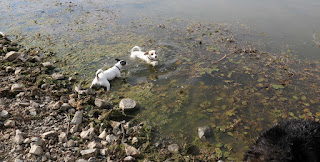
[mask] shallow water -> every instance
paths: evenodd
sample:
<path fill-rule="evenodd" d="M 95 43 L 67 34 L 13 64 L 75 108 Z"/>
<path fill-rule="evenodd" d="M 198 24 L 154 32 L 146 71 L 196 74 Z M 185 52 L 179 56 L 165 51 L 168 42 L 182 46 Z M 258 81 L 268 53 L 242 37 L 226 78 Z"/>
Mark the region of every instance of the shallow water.
<path fill-rule="evenodd" d="M 320 32 L 320 9 L 320 2 L 314 0 L 304 1 L 258 1 L 250 0 L 206 1 L 167 1 L 142 0 L 137 2 L 96 0 L 86 1 L 58 1 L 15 0 L 2 2 L 0 13 L 0 30 L 23 42 L 27 48 L 40 47 L 45 51 L 55 52 L 57 57 L 56 61 L 60 69 L 69 74 L 80 73 L 80 78 L 89 82 L 94 76 L 96 69 L 114 64 L 114 58 L 126 59 L 129 63 L 122 74 L 125 81 L 115 80 L 110 90 L 122 97 L 129 97 L 138 100 L 141 110 L 137 116 L 138 120 L 145 120 L 156 127 L 160 138 L 184 139 L 200 146 L 208 146 L 204 150 L 211 153 L 213 159 L 239 159 L 261 130 L 268 128 L 278 121 L 293 118 L 320 118 L 319 89 L 319 53 L 317 32 Z M 138 60 L 129 60 L 129 51 L 135 45 L 143 46 L 145 50 L 154 49 L 158 51 L 160 65 L 157 67 L 150 67 Z M 208 125 L 214 127 L 214 136 L 209 142 L 197 140 L 197 127 Z M 217 150 L 223 150 L 223 155 L 219 154 Z"/>

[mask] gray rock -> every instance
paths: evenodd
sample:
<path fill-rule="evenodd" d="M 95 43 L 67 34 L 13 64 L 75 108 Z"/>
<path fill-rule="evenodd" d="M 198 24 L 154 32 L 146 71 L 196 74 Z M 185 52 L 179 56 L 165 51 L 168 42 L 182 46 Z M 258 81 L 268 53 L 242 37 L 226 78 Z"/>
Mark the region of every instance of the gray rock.
<path fill-rule="evenodd" d="M 89 143 L 87 147 L 90 149 L 99 148 L 101 148 L 101 144 L 95 141 L 93 141 Z"/>
<path fill-rule="evenodd" d="M 119 138 L 113 135 L 107 135 L 106 138 L 106 142 L 110 144 L 111 143 L 118 139 Z"/>
<path fill-rule="evenodd" d="M 135 161 L 135 158 L 131 156 L 128 156 L 124 158 L 124 162 L 131 162 Z"/>
<path fill-rule="evenodd" d="M 9 119 L 5 121 L 4 124 L 5 127 L 15 127 L 15 122 L 16 121 L 12 120 Z"/>
<path fill-rule="evenodd" d="M 75 162 L 89 162 L 87 160 L 83 159 L 79 159 Z"/>
<path fill-rule="evenodd" d="M 64 111 L 65 111 L 71 108 L 71 107 L 68 103 L 64 103 L 61 105 L 61 109 Z"/>
<path fill-rule="evenodd" d="M 53 110 L 57 110 L 61 108 L 61 104 L 63 104 L 59 101 L 55 102 L 54 101 L 50 102 L 50 104 L 48 105 L 48 109 L 49 108 Z"/>
<path fill-rule="evenodd" d="M 29 114 L 32 116 L 36 116 L 37 114 L 37 112 L 35 108 L 31 108 L 30 110 L 29 108 Z"/>
<path fill-rule="evenodd" d="M 15 143 L 19 145 L 23 143 L 24 139 L 25 138 L 21 135 L 23 134 L 17 133 L 16 134 L 14 138 Z M 16 132 L 18 131 L 20 130 L 16 130 Z"/>
<path fill-rule="evenodd" d="M 83 113 L 82 111 L 77 111 L 74 116 L 71 122 L 72 124 L 79 125 L 82 123 Z"/>
<path fill-rule="evenodd" d="M 23 142 L 23 143 L 28 144 L 32 143 L 31 142 L 31 139 L 30 138 L 26 138 Z"/>
<path fill-rule="evenodd" d="M 94 133 L 94 129 L 92 126 L 91 128 L 87 129 L 89 130 L 83 131 L 80 133 L 80 137 L 83 139 L 91 139 L 93 137 Z"/>
<path fill-rule="evenodd" d="M 74 140 L 68 140 L 68 142 L 66 144 L 67 147 L 74 147 L 75 145 L 75 144 Z"/>
<path fill-rule="evenodd" d="M 122 99 L 119 104 L 119 107 L 123 110 L 131 110 L 135 108 L 136 106 L 136 102 L 133 100 L 129 98 L 124 98 L 126 99 Z"/>
<path fill-rule="evenodd" d="M 83 150 L 79 153 L 86 158 L 93 157 L 97 154 L 97 149 L 86 149 L 88 150 Z"/>
<path fill-rule="evenodd" d="M 179 153 L 179 146 L 176 144 L 172 144 L 168 146 L 168 150 L 172 153 Z"/>
<path fill-rule="evenodd" d="M 212 136 L 213 134 L 212 128 L 208 126 L 203 126 L 205 127 L 199 127 L 198 130 L 198 135 L 200 139 L 203 139 L 204 137 L 204 139 Z"/>
<path fill-rule="evenodd" d="M 109 122 L 112 128 L 120 128 L 118 127 L 122 124 L 119 122 L 115 121 L 111 121 Z"/>
<path fill-rule="evenodd" d="M 52 137 L 53 135 L 53 137 L 57 135 L 57 132 L 55 131 L 48 131 L 50 132 L 46 132 L 41 135 L 41 138 L 45 139 L 49 137 Z"/>
<path fill-rule="evenodd" d="M 9 116 L 9 115 L 8 111 L 4 110 L 2 110 L 0 114 L 1 117 L 4 118 L 8 118 Z"/>
<path fill-rule="evenodd" d="M 131 143 L 132 144 L 138 143 L 138 138 L 137 137 L 133 137 Z"/>
<path fill-rule="evenodd" d="M 24 161 L 18 158 L 17 158 L 13 161 L 16 162 L 22 162 Z"/>
<path fill-rule="evenodd" d="M 78 131 L 78 125 L 73 125 L 75 126 L 72 126 L 71 130 L 70 128 L 70 133 L 72 133 L 72 134 Z"/>
<path fill-rule="evenodd" d="M 65 79 L 65 76 L 63 74 L 57 73 L 53 73 L 55 74 L 52 74 L 53 79 L 57 80 L 61 80 Z"/>
<path fill-rule="evenodd" d="M 41 138 L 37 137 L 32 137 L 31 140 L 32 143 L 30 144 L 35 145 L 41 146 L 43 144 L 43 140 L 42 142 Z"/>
<path fill-rule="evenodd" d="M 140 155 L 140 151 L 134 147 L 127 144 L 125 144 L 125 151 L 127 156 L 139 157 Z"/>
<path fill-rule="evenodd" d="M 11 91 L 19 92 L 24 90 L 25 86 L 24 85 L 19 83 L 16 83 L 11 86 Z"/>
<path fill-rule="evenodd" d="M 66 142 L 67 140 L 67 134 L 65 132 L 61 132 L 59 136 L 58 137 L 59 142 Z"/>
<path fill-rule="evenodd" d="M 95 105 L 100 108 L 109 108 L 109 105 L 107 101 L 105 100 L 96 98 L 95 101 Z"/>
<path fill-rule="evenodd" d="M 4 60 L 11 61 L 9 62 L 13 61 L 19 57 L 20 53 L 18 52 L 13 51 L 9 52 L 5 55 Z"/>
<path fill-rule="evenodd" d="M 41 146 L 36 145 L 32 145 L 30 150 L 29 153 L 35 155 L 42 155 L 43 151 Z"/>
<path fill-rule="evenodd" d="M 26 107 L 30 106 L 30 103 L 28 102 L 21 102 L 20 101 L 19 106 Z"/>
<path fill-rule="evenodd" d="M 41 64 L 42 66 L 50 69 L 54 67 L 53 66 L 50 62 L 45 62 Z"/>

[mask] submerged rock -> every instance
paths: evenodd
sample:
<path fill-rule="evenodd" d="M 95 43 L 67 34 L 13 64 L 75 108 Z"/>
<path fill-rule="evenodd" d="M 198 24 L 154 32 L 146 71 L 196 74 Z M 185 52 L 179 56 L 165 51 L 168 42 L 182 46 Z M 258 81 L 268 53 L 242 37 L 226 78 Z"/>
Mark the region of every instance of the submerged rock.
<path fill-rule="evenodd" d="M 198 135 L 200 139 L 211 137 L 213 135 L 213 131 L 211 127 L 207 126 L 203 126 L 205 127 L 199 127 L 198 130 Z"/>

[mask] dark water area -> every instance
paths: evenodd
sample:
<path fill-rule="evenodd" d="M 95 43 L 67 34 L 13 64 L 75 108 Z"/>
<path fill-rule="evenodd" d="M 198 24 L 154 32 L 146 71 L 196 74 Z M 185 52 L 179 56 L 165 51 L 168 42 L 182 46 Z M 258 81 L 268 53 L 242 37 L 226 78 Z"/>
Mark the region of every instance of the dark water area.
<path fill-rule="evenodd" d="M 0 11 L 0 30 L 29 48 L 40 48 L 44 51 L 50 51 L 55 53 L 53 60 L 58 65 L 60 70 L 67 74 L 80 73 L 79 78 L 90 84 L 98 68 L 112 66 L 115 58 L 125 59 L 129 63 L 123 72 L 124 82 L 116 80 L 112 83 L 111 90 L 114 96 L 127 97 L 137 100 L 142 109 L 136 116 L 137 120 L 146 121 L 156 128 L 157 139 L 169 139 L 181 144 L 184 140 L 198 146 L 204 152 L 209 152 L 213 159 L 219 159 L 239 161 L 250 145 L 261 131 L 271 127 L 275 122 L 291 119 L 320 119 L 320 69 L 320 37 L 320 1 L 312 0 L 303 1 L 293 0 L 278 1 L 234 0 L 168 1 L 142 0 L 133 2 L 121 0 L 117 1 L 92 0 L 88 1 L 56 1 L 15 0 L 1 2 Z M 151 67 L 138 60 L 130 60 L 130 51 L 134 45 L 142 46 L 145 50 L 156 49 L 159 57 L 159 66 Z M 214 137 L 205 142 L 197 137 L 197 128 L 210 125 L 214 130 Z"/>

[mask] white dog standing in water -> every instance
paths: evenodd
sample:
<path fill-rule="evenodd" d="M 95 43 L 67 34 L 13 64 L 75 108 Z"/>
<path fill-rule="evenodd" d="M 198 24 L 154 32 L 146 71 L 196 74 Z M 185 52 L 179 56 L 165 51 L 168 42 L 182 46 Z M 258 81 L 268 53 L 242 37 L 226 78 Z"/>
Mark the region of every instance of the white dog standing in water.
<path fill-rule="evenodd" d="M 131 56 L 129 57 L 133 58 L 137 58 L 137 57 L 145 61 L 146 63 L 151 65 L 154 66 L 158 65 L 157 57 L 156 52 L 155 50 L 151 50 L 146 52 L 141 51 L 141 48 L 137 46 L 134 46 L 131 50 Z"/>
<path fill-rule="evenodd" d="M 111 90 L 110 89 L 110 85 L 109 81 L 115 78 L 116 77 L 121 77 L 121 75 L 120 71 L 122 68 L 122 67 L 126 65 L 126 62 L 123 60 L 116 59 L 117 63 L 112 67 L 104 71 L 101 69 L 100 69 L 96 72 L 96 76 L 92 82 L 91 86 L 89 87 L 92 88 L 94 86 L 103 86 L 107 88 L 107 91 Z"/>

